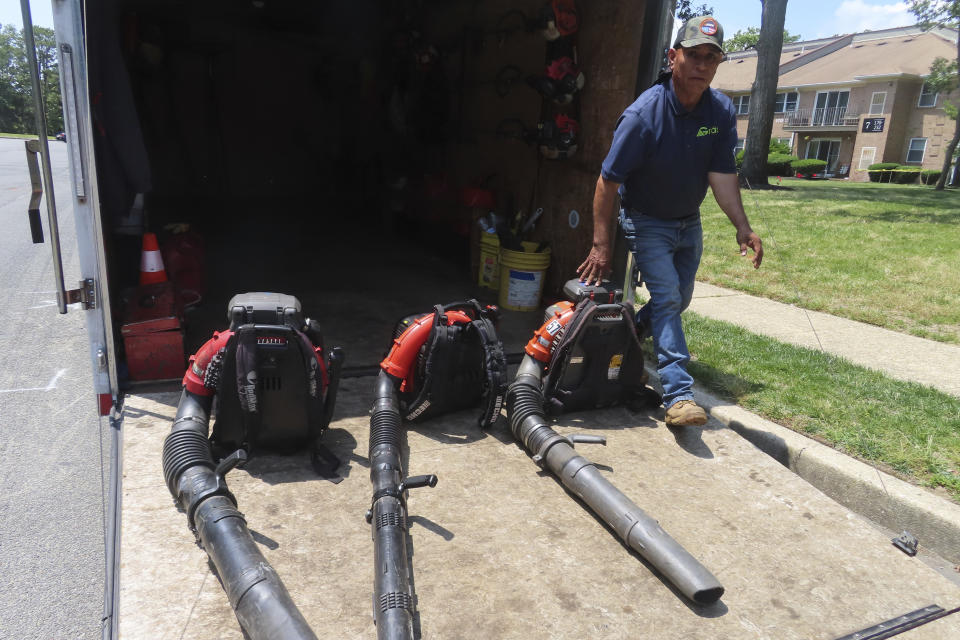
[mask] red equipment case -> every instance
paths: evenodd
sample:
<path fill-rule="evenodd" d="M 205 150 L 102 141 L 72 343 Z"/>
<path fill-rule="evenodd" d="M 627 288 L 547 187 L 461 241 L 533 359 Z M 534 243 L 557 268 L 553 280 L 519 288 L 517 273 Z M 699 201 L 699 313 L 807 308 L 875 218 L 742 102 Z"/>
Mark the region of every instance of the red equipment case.
<path fill-rule="evenodd" d="M 131 292 L 124 310 L 121 331 L 124 342 L 130 379 L 136 381 L 164 380 L 181 378 L 186 365 L 183 343 L 183 332 L 180 309 L 174 283 L 168 282 L 140 286 Z"/>

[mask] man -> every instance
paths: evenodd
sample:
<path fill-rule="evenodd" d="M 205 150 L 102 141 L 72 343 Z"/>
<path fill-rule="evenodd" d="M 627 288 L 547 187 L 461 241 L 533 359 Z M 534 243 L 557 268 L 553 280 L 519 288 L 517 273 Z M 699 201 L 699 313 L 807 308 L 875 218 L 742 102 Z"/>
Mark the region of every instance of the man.
<path fill-rule="evenodd" d="M 642 94 L 620 117 L 596 187 L 593 208 L 594 229 L 592 250 L 577 270 L 582 282 L 598 282 L 610 271 L 614 204 L 619 193 L 621 206 L 620 221 L 651 299 L 637 314 L 638 330 L 653 336 L 668 426 L 704 425 L 707 413 L 693 401 L 692 378 L 686 369 L 690 358 L 681 323 L 681 313 L 690 303 L 702 251 L 702 233 L 699 210 L 709 184 L 717 201 L 735 228 L 742 257 L 751 249 L 753 266 L 759 269 L 763 254 L 761 239 L 751 229 L 742 205 L 733 150 L 737 139 L 735 113 L 730 99 L 709 86 L 723 57 L 723 29 L 713 16 L 699 16 L 684 22 L 668 55 L 670 73 L 662 75 L 657 84 Z"/>

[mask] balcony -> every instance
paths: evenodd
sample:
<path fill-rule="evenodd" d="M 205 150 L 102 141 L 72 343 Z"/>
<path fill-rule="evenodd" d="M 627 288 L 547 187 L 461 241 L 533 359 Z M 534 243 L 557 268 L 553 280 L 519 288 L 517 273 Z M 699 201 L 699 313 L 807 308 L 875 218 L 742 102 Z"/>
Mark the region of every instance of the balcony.
<path fill-rule="evenodd" d="M 859 111 L 850 110 L 846 107 L 824 108 L 801 109 L 783 114 L 783 126 L 785 130 L 796 130 L 847 131 L 857 131 L 860 115 Z"/>

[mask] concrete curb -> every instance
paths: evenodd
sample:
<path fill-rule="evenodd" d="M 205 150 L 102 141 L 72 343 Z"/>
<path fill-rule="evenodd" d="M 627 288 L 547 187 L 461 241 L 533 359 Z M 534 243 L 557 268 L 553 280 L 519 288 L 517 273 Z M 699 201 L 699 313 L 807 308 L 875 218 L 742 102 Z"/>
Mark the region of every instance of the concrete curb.
<path fill-rule="evenodd" d="M 960 506 L 892 476 L 807 437 L 713 396 L 699 385 L 695 385 L 696 400 L 714 418 L 740 435 L 840 504 L 898 534 L 905 530 L 917 537 L 921 546 L 930 549 L 951 563 L 960 564 Z"/>

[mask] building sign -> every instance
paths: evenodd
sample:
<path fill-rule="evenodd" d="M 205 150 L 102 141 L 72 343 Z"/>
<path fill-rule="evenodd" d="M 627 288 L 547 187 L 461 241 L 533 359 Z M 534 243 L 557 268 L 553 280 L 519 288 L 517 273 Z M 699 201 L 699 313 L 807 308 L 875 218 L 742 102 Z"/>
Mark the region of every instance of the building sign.
<path fill-rule="evenodd" d="M 867 133 L 878 133 L 884 131 L 885 118 L 881 117 L 877 118 L 865 118 L 863 121 L 862 132 Z"/>

